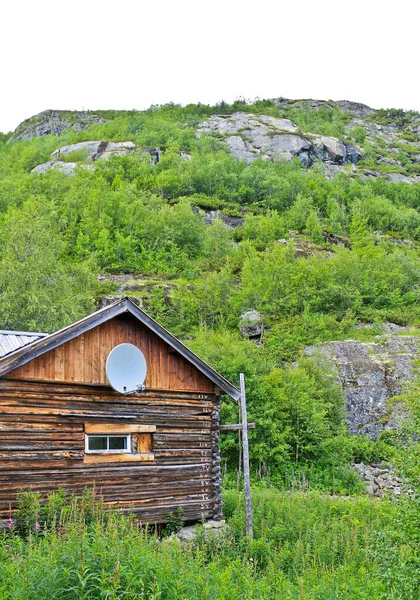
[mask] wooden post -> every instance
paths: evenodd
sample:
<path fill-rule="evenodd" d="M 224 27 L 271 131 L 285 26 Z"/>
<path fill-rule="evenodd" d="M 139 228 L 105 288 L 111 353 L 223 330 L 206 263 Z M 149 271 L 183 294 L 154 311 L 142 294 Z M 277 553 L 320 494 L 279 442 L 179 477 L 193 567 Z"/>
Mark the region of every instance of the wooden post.
<path fill-rule="evenodd" d="M 247 535 L 252 539 L 253 535 L 252 514 L 252 510 L 250 486 L 249 452 L 248 441 L 248 425 L 247 421 L 246 398 L 244 378 L 244 374 L 240 372 L 241 409 L 242 417 L 242 431 L 243 453 L 244 481 L 244 485 L 246 509 L 246 527 Z"/>

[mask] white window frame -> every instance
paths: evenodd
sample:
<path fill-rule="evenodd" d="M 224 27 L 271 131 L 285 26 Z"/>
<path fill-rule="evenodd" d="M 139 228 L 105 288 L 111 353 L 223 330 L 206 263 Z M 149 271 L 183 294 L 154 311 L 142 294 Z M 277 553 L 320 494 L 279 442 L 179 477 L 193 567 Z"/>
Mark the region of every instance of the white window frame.
<path fill-rule="evenodd" d="M 103 455 L 116 454 L 132 454 L 132 445 L 131 434 L 117 434 L 108 433 L 104 434 L 98 433 L 85 433 L 85 453 L 90 454 L 99 454 Z M 107 438 L 107 443 L 108 449 L 96 450 L 89 450 L 89 439 L 94 437 Z M 127 438 L 127 449 L 109 449 L 109 438 Z"/>

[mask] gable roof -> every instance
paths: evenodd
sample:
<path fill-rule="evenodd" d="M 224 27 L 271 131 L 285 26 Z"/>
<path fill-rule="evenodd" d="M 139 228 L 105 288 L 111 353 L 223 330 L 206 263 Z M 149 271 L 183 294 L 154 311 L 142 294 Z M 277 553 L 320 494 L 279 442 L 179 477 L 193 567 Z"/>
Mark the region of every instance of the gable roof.
<path fill-rule="evenodd" d="M 0 358 L 15 351 L 16 350 L 28 345 L 35 341 L 47 336 L 48 334 L 44 333 L 28 332 L 4 330 L 0 330 Z"/>
<path fill-rule="evenodd" d="M 33 359 L 57 347 L 107 321 L 121 314 L 129 313 L 168 344 L 216 385 L 235 400 L 240 399 L 240 390 L 211 367 L 145 312 L 126 297 L 118 301 L 99 310 L 71 325 L 51 334 L 27 333 L 26 336 L 38 336 L 29 343 L 22 344 L 13 351 L 0 358 L 0 377 L 21 366 Z M 23 338 L 26 332 L 9 332 L 13 334 L 21 333 Z"/>

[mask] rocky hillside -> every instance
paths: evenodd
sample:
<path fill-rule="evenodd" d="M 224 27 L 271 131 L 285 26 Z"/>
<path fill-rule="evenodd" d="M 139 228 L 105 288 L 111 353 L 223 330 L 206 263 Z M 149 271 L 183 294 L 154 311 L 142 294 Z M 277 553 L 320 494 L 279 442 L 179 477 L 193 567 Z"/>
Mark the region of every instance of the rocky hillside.
<path fill-rule="evenodd" d="M 240 371 L 246 374 L 250 418 L 258 427 L 250 432 L 252 462 L 261 473 L 311 472 L 331 491 L 347 491 L 355 483 L 346 470 L 350 462 L 379 464 L 391 456 L 389 429 L 399 427 L 407 411 L 396 399 L 414 377 L 420 319 L 420 114 L 395 110 L 375 110 L 358 103 L 277 99 L 216 105 L 154 106 L 145 111 L 46 111 L 22 123 L 11 136 L 0 136 L 0 328 L 51 332 L 122 296 L 129 296 L 228 378 L 237 382 Z M 227 434 L 223 449 L 228 464 L 237 465 L 237 438 Z M 223 408 L 224 422 L 237 422 L 236 409 L 227 403 Z M 388 477 L 363 471 L 363 477 L 378 477 L 378 490 Z M 347 432 L 341 427 L 345 416 Z"/>
<path fill-rule="evenodd" d="M 290 100 L 280 98 L 270 101 L 277 109 L 279 117 L 240 111 L 227 114 L 214 114 L 197 125 L 197 135 L 211 135 L 224 142 L 234 157 L 251 163 L 258 158 L 275 161 L 283 160 L 290 161 L 297 156 L 304 167 L 311 167 L 318 163 L 323 163 L 326 177 L 333 177 L 339 172 L 346 172 L 349 176 L 367 178 L 385 177 L 391 181 L 410 183 L 420 181 L 420 117 L 419 113 L 394 110 L 375 110 L 363 104 L 346 101 Z M 10 138 L 9 142 L 51 135 L 57 136 L 69 131 L 76 133 L 89 129 L 94 125 L 105 123 L 127 113 L 123 111 L 76 112 L 48 110 L 22 122 Z M 312 127 L 311 119 L 302 119 L 302 114 L 315 114 L 320 111 L 335 111 L 341 115 L 341 125 L 339 135 L 323 135 L 317 130 L 329 128 L 324 125 Z M 68 174 L 73 172 L 74 166 L 60 166 L 59 161 L 53 160 L 36 168 L 35 172 L 44 172 L 49 168 L 57 168 Z M 64 150 L 57 148 L 51 158 L 63 160 Z M 92 140 L 90 144 L 106 144 Z M 69 152 L 80 150 L 76 145 Z M 109 149 L 104 155 L 117 151 Z"/>

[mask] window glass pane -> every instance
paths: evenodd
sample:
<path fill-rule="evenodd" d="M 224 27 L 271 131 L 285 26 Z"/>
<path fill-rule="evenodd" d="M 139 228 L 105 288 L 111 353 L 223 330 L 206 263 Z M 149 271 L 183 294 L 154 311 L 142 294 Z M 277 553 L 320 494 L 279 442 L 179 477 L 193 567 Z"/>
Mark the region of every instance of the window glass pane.
<path fill-rule="evenodd" d="M 105 436 L 89 436 L 88 441 L 88 449 L 93 451 L 94 450 L 107 450 L 107 437 Z"/>
<path fill-rule="evenodd" d="M 123 436 L 117 437 L 110 436 L 109 439 L 109 449 L 112 450 L 127 450 L 127 436 Z"/>

